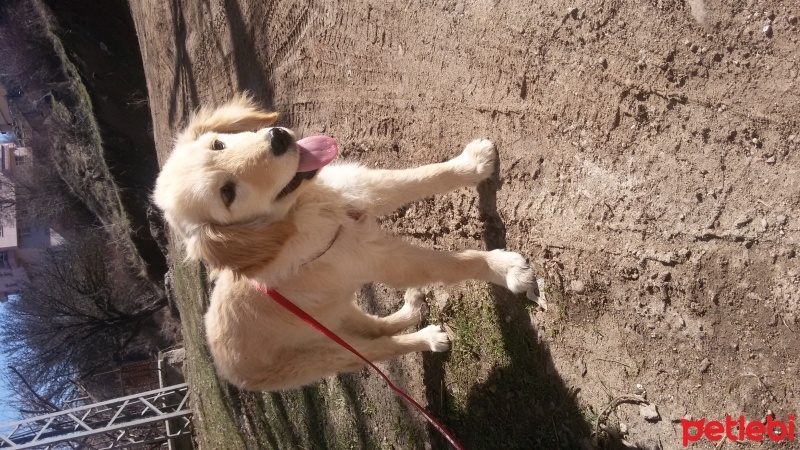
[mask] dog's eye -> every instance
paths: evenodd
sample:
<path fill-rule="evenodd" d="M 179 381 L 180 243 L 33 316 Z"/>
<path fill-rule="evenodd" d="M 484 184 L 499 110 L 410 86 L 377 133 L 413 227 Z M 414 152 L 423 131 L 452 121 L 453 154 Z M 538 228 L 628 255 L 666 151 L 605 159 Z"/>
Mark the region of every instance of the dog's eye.
<path fill-rule="evenodd" d="M 236 184 L 232 181 L 228 181 L 230 182 L 225 183 L 220 190 L 220 193 L 222 200 L 226 206 L 230 206 L 235 199 L 236 195 Z"/>
<path fill-rule="evenodd" d="M 226 148 L 224 143 L 222 141 L 218 140 L 214 140 L 214 141 L 212 144 L 212 149 L 216 151 L 222 150 Z"/>

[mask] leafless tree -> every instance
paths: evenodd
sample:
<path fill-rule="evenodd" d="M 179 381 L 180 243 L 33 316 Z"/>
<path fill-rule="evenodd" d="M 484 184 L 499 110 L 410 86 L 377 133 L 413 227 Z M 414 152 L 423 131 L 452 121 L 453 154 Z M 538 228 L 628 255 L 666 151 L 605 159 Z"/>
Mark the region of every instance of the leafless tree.
<path fill-rule="evenodd" d="M 16 377 L 10 377 L 23 397 L 24 408 L 31 413 L 39 412 L 51 405 L 60 405 L 74 394 L 76 385 L 86 386 L 94 375 L 125 360 L 151 356 L 161 347 L 171 344 L 160 337 L 155 315 L 168 305 L 162 294 L 130 276 L 112 263 L 113 250 L 99 235 L 81 239 L 73 238 L 70 243 L 48 251 L 31 271 L 31 281 L 23 286 L 19 298 L 6 303 L 6 314 L 0 317 L 0 340 L 8 362 L 15 370 Z"/>

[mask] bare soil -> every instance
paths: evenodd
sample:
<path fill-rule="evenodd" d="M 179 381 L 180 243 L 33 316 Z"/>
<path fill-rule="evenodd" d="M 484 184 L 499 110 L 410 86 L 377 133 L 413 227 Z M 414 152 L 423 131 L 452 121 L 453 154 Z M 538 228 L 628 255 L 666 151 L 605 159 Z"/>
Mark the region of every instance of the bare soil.
<path fill-rule="evenodd" d="M 545 282 L 546 312 L 499 289 L 474 283 L 431 291 L 432 320 L 446 321 L 456 335 L 449 355 L 417 355 L 385 364 L 396 379 L 454 430 L 468 448 L 589 448 L 595 421 L 615 398 L 644 391 L 661 416 L 655 424 L 643 420 L 636 405 L 615 406 L 603 426 L 627 428 L 626 440 L 648 448 L 681 449 L 681 417 L 724 419 L 726 414 L 758 421 L 770 410 L 781 420 L 800 411 L 797 356 L 800 326 L 800 126 L 800 7 L 793 1 L 704 2 L 700 0 L 586 1 L 433 1 L 369 2 L 139 0 L 131 3 L 145 67 L 157 149 L 163 162 L 175 131 L 197 105 L 223 101 L 244 88 L 282 114 L 282 123 L 301 134 L 326 133 L 339 139 L 344 157 L 390 169 L 446 160 L 474 137 L 488 137 L 497 143 L 501 164 L 496 178 L 478 187 L 417 203 L 384 220 L 387 227 L 439 249 L 508 247 L 528 255 Z M 187 339 L 188 376 L 197 398 L 197 439 L 203 448 L 424 448 L 444 445 L 368 371 L 339 377 L 290 393 L 257 395 L 237 392 L 211 376 L 199 322 L 205 296 L 196 267 L 179 265 L 174 275 Z M 368 309 L 385 313 L 401 303 L 399 292 L 371 285 L 359 297 Z M 772 443 L 753 444 L 754 448 L 790 448 Z M 706 440 L 691 448 L 716 448 Z"/>

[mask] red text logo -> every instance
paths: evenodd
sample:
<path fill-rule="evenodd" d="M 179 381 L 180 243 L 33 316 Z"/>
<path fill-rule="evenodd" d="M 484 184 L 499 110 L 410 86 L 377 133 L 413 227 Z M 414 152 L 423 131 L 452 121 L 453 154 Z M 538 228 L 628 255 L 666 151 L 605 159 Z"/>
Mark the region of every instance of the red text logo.
<path fill-rule="evenodd" d="M 699 441 L 704 435 L 709 441 L 718 441 L 724 438 L 734 441 L 760 441 L 767 439 L 774 441 L 780 441 L 787 440 L 791 442 L 795 441 L 795 415 L 789 415 L 786 422 L 776 420 L 767 415 L 766 424 L 759 421 L 753 421 L 746 423 L 744 416 L 740 416 L 737 420 L 728 415 L 724 423 L 720 421 L 706 421 L 706 419 L 691 420 L 681 419 L 683 444 L 684 448 L 691 442 Z"/>

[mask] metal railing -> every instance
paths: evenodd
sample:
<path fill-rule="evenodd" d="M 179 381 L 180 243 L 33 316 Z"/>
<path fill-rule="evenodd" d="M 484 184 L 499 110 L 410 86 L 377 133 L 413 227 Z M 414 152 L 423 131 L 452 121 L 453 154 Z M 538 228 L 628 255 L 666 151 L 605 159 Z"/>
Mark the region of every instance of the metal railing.
<path fill-rule="evenodd" d="M 191 410 L 188 404 L 188 385 L 184 383 L 159 389 L 75 408 L 59 412 L 0 425 L 0 449 L 26 449 L 37 448 L 48 449 L 71 448 L 112 449 L 155 445 L 191 433 Z"/>

